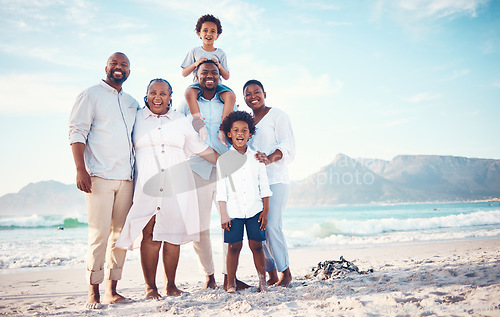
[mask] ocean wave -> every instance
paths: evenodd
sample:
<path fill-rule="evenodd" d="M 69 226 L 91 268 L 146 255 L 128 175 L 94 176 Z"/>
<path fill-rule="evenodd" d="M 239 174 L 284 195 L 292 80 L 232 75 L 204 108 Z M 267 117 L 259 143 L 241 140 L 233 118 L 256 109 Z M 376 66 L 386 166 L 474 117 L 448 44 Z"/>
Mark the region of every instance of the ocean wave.
<path fill-rule="evenodd" d="M 337 234 L 360 236 L 367 236 L 390 232 L 439 229 L 450 228 L 459 228 L 483 226 L 500 224 L 500 210 L 492 211 L 479 211 L 471 213 L 427 218 L 412 218 L 404 219 L 388 218 L 360 220 L 332 220 L 313 225 L 310 229 L 310 234 L 317 238 L 322 238 Z"/>
<path fill-rule="evenodd" d="M 29 228 L 57 227 L 72 228 L 84 226 L 87 226 L 87 219 L 86 215 L 42 215 L 34 214 L 29 216 L 17 216 L 6 217 L 0 218 L 0 229 Z"/>
<path fill-rule="evenodd" d="M 316 237 L 309 235 L 303 231 L 285 232 L 289 248 L 305 247 L 310 246 L 363 246 L 386 245 L 411 242 L 416 243 L 420 242 L 433 241 L 472 239 L 491 238 L 500 237 L 500 229 L 487 229 L 483 230 L 444 231 L 424 231 L 402 232 L 394 232 L 370 236 L 351 236 L 339 234 L 321 238 Z"/>

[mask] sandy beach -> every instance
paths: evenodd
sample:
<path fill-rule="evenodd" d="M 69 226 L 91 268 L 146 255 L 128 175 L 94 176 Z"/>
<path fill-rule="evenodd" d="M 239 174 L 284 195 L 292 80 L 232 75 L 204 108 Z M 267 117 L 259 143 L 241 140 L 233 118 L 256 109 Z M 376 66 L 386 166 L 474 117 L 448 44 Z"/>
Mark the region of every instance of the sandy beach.
<path fill-rule="evenodd" d="M 173 315 L 190 316 L 230 316 L 235 315 L 258 316 L 393 316 L 401 315 L 418 316 L 500 316 L 500 239 L 471 240 L 436 242 L 367 248 L 309 247 L 290 250 L 292 272 L 294 279 L 290 288 L 271 287 L 269 293 L 259 293 L 255 287 L 233 294 L 228 294 L 220 288 L 213 290 L 202 289 L 202 277 L 196 259 L 181 257 L 177 278 L 177 286 L 190 293 L 179 297 L 164 297 L 160 300 L 144 300 L 142 272 L 138 261 L 127 261 L 119 290 L 123 295 L 134 300 L 128 304 L 104 305 L 102 309 L 93 311 L 85 310 L 86 290 L 83 268 L 72 268 L 48 269 L 0 275 L 0 315 L 15 316 L 163 316 Z M 350 273 L 341 278 L 324 280 L 304 277 L 320 262 L 339 259 L 341 255 L 364 271 L 374 269 L 373 273 L 364 274 Z M 258 282 L 250 253 L 245 253 L 241 255 L 238 278 L 254 285 Z M 216 257 L 217 282 L 222 283 L 220 255 Z M 163 287 L 162 269 L 158 271 L 159 287 Z"/>

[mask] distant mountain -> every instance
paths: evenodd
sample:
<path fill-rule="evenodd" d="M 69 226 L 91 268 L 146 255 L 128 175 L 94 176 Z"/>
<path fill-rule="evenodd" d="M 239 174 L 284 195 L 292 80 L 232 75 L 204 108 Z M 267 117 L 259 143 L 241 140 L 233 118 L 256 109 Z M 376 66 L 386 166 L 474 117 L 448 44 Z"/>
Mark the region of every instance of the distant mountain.
<path fill-rule="evenodd" d="M 55 181 L 43 181 L 36 183 L 31 183 L 24 187 L 17 193 L 6 194 L 0 197 L 0 214 L 5 215 L 60 214 L 78 212 L 85 212 L 85 203 L 84 194 L 76 188 L 76 184 L 68 185 Z"/>
<path fill-rule="evenodd" d="M 500 160 L 430 155 L 400 155 L 389 161 L 374 159 L 351 158 L 338 153 L 333 162 L 307 178 L 292 183 L 288 206 L 314 206 L 348 204 L 389 203 L 478 200 L 500 197 Z M 0 197 L 0 214 L 53 214 L 85 212 L 85 202 L 83 193 L 73 184 L 69 186 L 53 180 L 29 184 L 18 192 Z"/>
<path fill-rule="evenodd" d="M 389 161 L 374 159 L 354 159 L 342 154 L 338 154 L 332 163 L 310 176 L 292 186 L 288 206 L 297 206 L 378 203 L 425 202 L 434 201 L 457 201 L 487 199 L 494 197 L 500 197 L 500 160 L 430 155 L 400 155 Z"/>

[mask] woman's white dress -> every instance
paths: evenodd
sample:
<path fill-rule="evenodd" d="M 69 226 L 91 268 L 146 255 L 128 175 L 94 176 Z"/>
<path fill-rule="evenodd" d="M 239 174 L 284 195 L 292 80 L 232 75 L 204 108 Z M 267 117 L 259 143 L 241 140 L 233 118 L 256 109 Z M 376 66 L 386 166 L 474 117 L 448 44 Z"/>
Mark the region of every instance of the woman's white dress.
<path fill-rule="evenodd" d="M 137 112 L 133 135 L 136 162 L 135 185 L 133 203 L 121 233 L 116 243 L 116 248 L 131 249 L 139 247 L 142 239 L 142 230 L 150 220 L 152 216 L 156 215 L 155 225 L 153 231 L 153 241 L 165 241 L 177 245 L 193 241 L 199 241 L 200 226 L 199 221 L 197 196 L 193 176 L 187 160 L 189 156 L 202 152 L 209 147 L 199 140 L 199 135 L 195 132 L 189 119 L 183 115 L 173 110 L 169 110 L 165 115 L 155 115 L 146 107 Z"/>

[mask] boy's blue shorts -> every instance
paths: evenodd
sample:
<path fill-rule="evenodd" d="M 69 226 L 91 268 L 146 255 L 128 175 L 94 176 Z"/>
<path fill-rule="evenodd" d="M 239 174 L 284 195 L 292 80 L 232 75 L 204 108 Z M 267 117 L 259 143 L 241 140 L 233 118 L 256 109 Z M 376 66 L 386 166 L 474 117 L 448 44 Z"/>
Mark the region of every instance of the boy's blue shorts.
<path fill-rule="evenodd" d="M 220 100 L 223 104 L 224 102 L 219 94 L 222 94 L 224 92 L 231 91 L 232 93 L 232 90 L 228 87 L 224 85 L 219 83 L 217 87 L 216 94 L 216 98 Z M 197 89 L 198 89 L 198 98 L 201 96 L 202 92 L 200 88 L 200 84 L 199 83 L 195 83 L 190 85 L 189 85 L 187 89 L 192 89 L 190 88 Z"/>
<path fill-rule="evenodd" d="M 260 223 L 258 220 L 261 213 L 260 211 L 258 214 L 250 218 L 235 218 L 231 219 L 231 226 L 229 231 L 224 230 L 224 243 L 234 243 L 238 242 L 243 241 L 244 227 L 246 228 L 247 236 L 248 240 L 261 241 L 265 241 L 266 239 L 265 230 L 260 230 Z"/>

